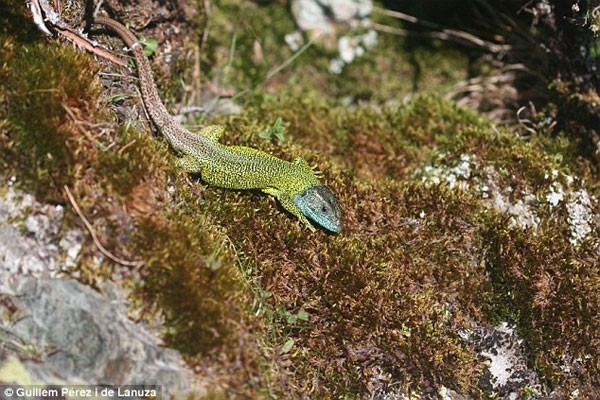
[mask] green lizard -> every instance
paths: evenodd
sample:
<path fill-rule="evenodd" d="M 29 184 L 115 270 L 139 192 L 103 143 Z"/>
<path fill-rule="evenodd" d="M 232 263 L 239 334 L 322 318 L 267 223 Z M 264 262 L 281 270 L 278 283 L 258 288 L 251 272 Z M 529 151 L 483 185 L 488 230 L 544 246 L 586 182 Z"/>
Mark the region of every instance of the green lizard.
<path fill-rule="evenodd" d="M 151 119 L 176 152 L 180 154 L 179 165 L 189 173 L 199 173 L 206 183 L 219 187 L 233 189 L 255 189 L 276 197 L 283 207 L 314 231 L 309 219 L 328 230 L 337 234 L 342 230 L 341 209 L 336 198 L 330 189 L 321 184 L 315 172 L 303 158 L 297 158 L 291 163 L 256 149 L 240 146 L 231 146 L 221 145 L 218 141 L 224 130 L 223 126 L 215 125 L 206 127 L 199 132 L 194 133 L 180 126 L 167 111 L 159 96 L 149 63 L 141 44 L 129 30 L 117 21 L 106 17 L 96 17 L 93 23 L 107 26 L 117 33 L 134 54 L 143 101 Z"/>

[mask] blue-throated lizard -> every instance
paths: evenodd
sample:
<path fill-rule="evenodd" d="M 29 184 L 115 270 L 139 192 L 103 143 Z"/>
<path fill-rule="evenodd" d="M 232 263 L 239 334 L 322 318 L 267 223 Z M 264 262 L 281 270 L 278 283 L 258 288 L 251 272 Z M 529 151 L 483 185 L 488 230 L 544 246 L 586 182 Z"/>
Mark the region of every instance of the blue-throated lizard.
<path fill-rule="evenodd" d="M 178 124 L 169 113 L 159 97 L 148 59 L 145 55 L 141 44 L 131 32 L 120 23 L 110 18 L 98 16 L 93 23 L 106 26 L 113 30 L 131 50 L 135 58 L 142 96 L 146 110 L 157 128 L 176 152 L 180 154 L 179 165 L 189 173 L 200 173 L 202 179 L 207 183 L 218 187 L 234 189 L 256 189 L 276 197 L 283 207 L 311 229 L 315 230 L 307 218 L 328 230 L 337 234 L 342 228 L 341 209 L 336 198 L 330 189 L 321 184 L 315 172 L 304 159 L 298 158 L 291 162 L 280 159 L 257 149 L 240 146 L 225 146 L 218 141 L 225 128 L 219 125 L 208 126 L 196 133 L 190 131 Z"/>

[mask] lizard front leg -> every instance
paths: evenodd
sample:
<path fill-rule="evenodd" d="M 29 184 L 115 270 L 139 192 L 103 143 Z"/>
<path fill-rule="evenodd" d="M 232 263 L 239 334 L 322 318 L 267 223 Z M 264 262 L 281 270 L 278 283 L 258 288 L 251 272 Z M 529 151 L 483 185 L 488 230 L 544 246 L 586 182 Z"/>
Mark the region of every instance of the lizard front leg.
<path fill-rule="evenodd" d="M 291 198 L 279 190 L 275 188 L 267 188 L 262 190 L 263 192 L 271 195 L 275 197 L 279 202 L 283 208 L 298 218 L 300 222 L 306 225 L 314 233 L 316 229 L 301 211 L 299 207 L 295 204 Z"/>

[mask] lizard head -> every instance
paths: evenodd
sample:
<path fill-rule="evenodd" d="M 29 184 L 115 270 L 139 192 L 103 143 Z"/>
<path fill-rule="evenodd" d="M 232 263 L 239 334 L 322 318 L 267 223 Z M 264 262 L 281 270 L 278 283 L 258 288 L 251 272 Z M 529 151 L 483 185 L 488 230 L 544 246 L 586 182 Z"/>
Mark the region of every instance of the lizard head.
<path fill-rule="evenodd" d="M 341 208 L 337 200 L 331 190 L 325 186 L 320 185 L 308 188 L 293 198 L 294 203 L 299 207 L 302 213 L 316 223 L 330 231 L 338 234 L 342 228 Z"/>

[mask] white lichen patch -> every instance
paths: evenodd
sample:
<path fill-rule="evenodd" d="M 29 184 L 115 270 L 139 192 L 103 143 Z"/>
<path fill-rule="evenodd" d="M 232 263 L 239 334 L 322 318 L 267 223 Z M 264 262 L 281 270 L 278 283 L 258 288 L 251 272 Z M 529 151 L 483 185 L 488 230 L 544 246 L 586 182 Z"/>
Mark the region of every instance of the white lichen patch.
<path fill-rule="evenodd" d="M 459 163 L 455 166 L 447 166 L 443 165 L 437 166 L 430 165 L 423 168 L 422 175 L 422 182 L 437 185 L 437 184 L 446 183 L 451 188 L 459 187 L 466 190 L 470 188 L 471 184 L 472 171 L 475 166 L 472 156 L 465 154 L 460 155 Z"/>
<path fill-rule="evenodd" d="M 509 222 L 511 226 L 525 229 L 530 227 L 535 235 L 540 222 L 540 209 L 549 207 L 554 213 L 566 212 L 570 231 L 569 242 L 574 245 L 579 244 L 593 232 L 595 218 L 594 205 L 597 200 L 589 194 L 581 180 L 568 174 L 564 174 L 555 169 L 548 172 L 545 176 L 545 182 L 534 182 L 521 184 L 522 189 L 517 193 L 510 185 L 502 185 L 500 175 L 492 164 L 481 167 L 474 157 L 464 153 L 454 165 L 427 165 L 418 173 L 421 177 L 421 181 L 427 184 L 445 184 L 449 187 L 475 192 L 480 195 L 485 204 L 503 214 L 511 217 Z"/>
<path fill-rule="evenodd" d="M 592 231 L 592 221 L 594 216 L 592 204 L 592 201 L 587 191 L 582 189 L 571 193 L 570 200 L 566 205 L 568 216 L 568 220 L 571 230 L 571 235 L 570 240 L 572 244 L 577 244 L 587 237 Z"/>
<path fill-rule="evenodd" d="M 548 194 L 546 196 L 546 200 L 551 206 L 556 207 L 564 198 L 564 193 L 562 185 L 558 182 L 554 182 L 550 185 Z"/>
<path fill-rule="evenodd" d="M 61 233 L 62 222 L 64 215 L 64 207 L 60 205 L 46 205 L 38 203 L 32 196 L 15 189 L 13 185 L 9 183 L 7 189 L 0 194 L 0 292 L 9 294 L 11 282 L 18 276 L 55 277 L 74 266 L 77 257 L 82 248 L 83 240 L 82 232 L 78 230 L 71 230 Z"/>
<path fill-rule="evenodd" d="M 512 375 L 512 373 L 516 368 L 519 361 L 518 347 L 515 347 L 511 341 L 499 341 L 489 348 L 483 350 L 480 354 L 488 359 L 488 369 L 492 377 L 491 382 L 494 389 L 507 385 Z M 505 322 L 502 325 L 496 328 L 498 332 L 505 334 L 509 337 L 514 334 L 514 329 L 510 328 Z M 517 346 L 521 342 L 516 339 Z"/>
<path fill-rule="evenodd" d="M 529 368 L 527 364 L 527 358 L 523 341 L 518 335 L 513 327 L 503 323 L 494 328 L 478 327 L 472 330 L 463 330 L 458 333 L 463 339 L 476 347 L 478 354 L 486 360 L 488 372 L 485 378 L 487 386 L 503 398 L 507 399 L 520 398 L 520 389 L 527 388 L 534 393 L 541 394 L 541 385 L 538 377 L 534 370 Z"/>
<path fill-rule="evenodd" d="M 550 174 L 546 174 L 545 178 L 550 181 L 545 198 L 548 204 L 553 208 L 564 205 L 568 216 L 568 222 L 571 233 L 569 239 L 572 245 L 576 245 L 586 238 L 592 231 L 594 216 L 594 211 L 593 203 L 597 200 L 590 195 L 584 187 L 583 183 L 579 180 L 569 175 L 564 175 L 554 169 Z M 578 189 L 573 188 L 577 185 Z M 562 180 L 565 185 L 560 181 Z"/>
<path fill-rule="evenodd" d="M 342 72 L 344 66 L 351 63 L 356 59 L 364 55 L 367 50 L 375 46 L 377 42 L 377 32 L 370 28 L 365 34 L 349 35 L 343 36 L 338 39 L 338 56 L 330 61 L 329 71 L 334 74 L 338 74 Z"/>
<path fill-rule="evenodd" d="M 422 173 L 422 181 L 431 184 L 438 184 L 445 183 L 451 188 L 457 188 L 467 191 L 473 191 L 480 195 L 485 204 L 505 215 L 510 216 L 510 225 L 522 228 L 534 228 L 534 233 L 540 221 L 534 210 L 536 202 L 534 194 L 529 192 L 514 193 L 513 187 L 507 186 L 501 187 L 499 174 L 492 165 L 488 165 L 481 168 L 472 155 L 464 154 L 459 157 L 458 165 L 452 166 L 424 166 Z"/>
<path fill-rule="evenodd" d="M 286 34 L 284 37 L 285 42 L 289 46 L 291 50 L 295 52 L 299 50 L 302 46 L 304 43 L 304 39 L 301 32 L 297 31 L 294 31 L 294 32 Z"/>
<path fill-rule="evenodd" d="M 539 224 L 540 220 L 534 210 L 536 202 L 535 197 L 531 192 L 524 192 L 520 193 L 520 198 L 516 199 L 513 188 L 509 186 L 501 187 L 499 175 L 493 166 L 486 166 L 483 170 L 482 179 L 484 183 L 480 183 L 479 187 L 485 187 L 486 191 L 479 191 L 483 199 L 487 199 L 490 206 L 501 213 L 510 216 L 510 225 L 524 229 L 532 227 L 534 234 Z"/>

